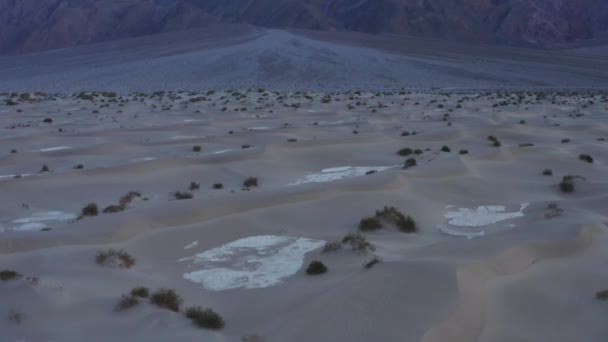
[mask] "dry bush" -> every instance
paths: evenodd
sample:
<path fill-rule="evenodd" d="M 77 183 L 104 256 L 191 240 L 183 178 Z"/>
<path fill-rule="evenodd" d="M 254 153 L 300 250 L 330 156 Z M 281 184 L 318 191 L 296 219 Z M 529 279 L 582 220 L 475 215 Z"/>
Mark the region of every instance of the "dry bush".
<path fill-rule="evenodd" d="M 121 249 L 119 250 L 109 249 L 105 251 L 99 251 L 96 255 L 95 260 L 97 264 L 103 267 L 128 268 L 132 267 L 135 263 L 135 259 L 125 251 Z"/>

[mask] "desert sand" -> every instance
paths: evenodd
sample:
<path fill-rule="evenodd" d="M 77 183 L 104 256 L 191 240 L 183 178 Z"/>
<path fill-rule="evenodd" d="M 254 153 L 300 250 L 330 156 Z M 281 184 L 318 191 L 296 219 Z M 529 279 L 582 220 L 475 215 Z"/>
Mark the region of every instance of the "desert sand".
<path fill-rule="evenodd" d="M 358 92 L 270 91 L 258 88 L 229 91 L 59 95 L 37 93 L 0 95 L 0 269 L 19 272 L 0 281 L 0 332 L 2 341 L 445 341 L 607 341 L 605 318 L 608 303 L 596 298 L 596 292 L 608 288 L 607 251 L 608 197 L 608 97 L 606 92 Z M 359 232 L 360 220 L 389 205 L 415 220 L 415 232 L 404 232 L 385 220 L 382 229 L 362 232 L 375 249 L 352 250 L 342 237 Z M 116 311 L 120 296 L 139 286 L 174 289 L 184 300 L 178 313 L 141 300 L 135 307 Z M 183 314 L 188 305 L 214 309 L 226 322 L 222 330 L 199 328 Z M 96 256 L 110 248 L 123 250 L 135 259 L 130 267 L 100 263 Z M 322 261 L 329 271 L 318 275 L 307 275 L 307 265 L 314 260 Z M 116 213 L 103 212 L 131 190 L 137 192 Z M 559 184 L 566 175 L 573 175 L 574 192 L 564 192 Z M 98 215 L 81 216 L 89 202 L 98 205 Z M 257 185 L 243 183 L 250 177 L 257 178 Z M 187 192 L 192 198 L 176 199 Z M 378 263 L 365 267 L 375 257 Z"/>

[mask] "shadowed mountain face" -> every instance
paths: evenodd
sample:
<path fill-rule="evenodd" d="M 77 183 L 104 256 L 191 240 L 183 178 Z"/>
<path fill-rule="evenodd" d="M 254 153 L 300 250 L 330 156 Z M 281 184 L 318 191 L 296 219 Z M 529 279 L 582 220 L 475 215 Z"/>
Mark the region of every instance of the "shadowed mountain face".
<path fill-rule="evenodd" d="M 0 52 L 26 52 L 64 47 L 205 26 L 213 22 L 243 23 L 276 28 L 303 28 L 325 30 L 350 30 L 371 33 L 393 33 L 462 40 L 474 42 L 550 46 L 591 38 L 608 29 L 608 2 L 603 0 L 352 0 L 0 0 Z"/>

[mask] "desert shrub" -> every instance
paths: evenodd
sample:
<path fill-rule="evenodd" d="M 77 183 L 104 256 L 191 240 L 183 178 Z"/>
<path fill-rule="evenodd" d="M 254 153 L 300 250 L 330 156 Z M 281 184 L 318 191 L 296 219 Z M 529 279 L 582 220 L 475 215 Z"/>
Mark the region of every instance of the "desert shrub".
<path fill-rule="evenodd" d="M 93 203 L 89 203 L 89 204 L 82 208 L 81 211 L 81 216 L 83 217 L 87 217 L 94 216 L 98 215 L 98 208 L 97 204 Z"/>
<path fill-rule="evenodd" d="M 123 211 L 127 208 L 126 207 L 125 205 L 110 205 L 103 209 L 103 213 L 114 213 Z"/>
<path fill-rule="evenodd" d="M 122 295 L 118 303 L 116 304 L 115 311 L 119 311 L 118 312 L 126 310 L 135 306 L 139 304 L 139 300 L 137 297 L 129 295 Z"/>
<path fill-rule="evenodd" d="M 293 143 L 299 141 L 297 139 L 293 138 L 289 138 L 288 141 L 289 143 Z"/>
<path fill-rule="evenodd" d="M 564 176 L 559 184 L 561 191 L 565 193 L 569 193 L 574 192 L 575 188 L 574 183 L 574 177 L 572 176 Z"/>
<path fill-rule="evenodd" d="M 404 168 L 409 168 L 417 165 L 417 162 L 415 158 L 408 158 L 404 163 Z"/>
<path fill-rule="evenodd" d="M 321 261 L 320 261 L 315 260 L 310 262 L 309 266 L 307 267 L 306 272 L 309 275 L 316 275 L 326 273 L 328 269 L 327 268 Z"/>
<path fill-rule="evenodd" d="M 189 187 L 189 191 L 190 189 L 191 191 L 200 189 L 200 183 L 195 182 L 191 182 Z"/>
<path fill-rule="evenodd" d="M 175 290 L 171 289 L 167 289 L 161 288 L 152 293 L 150 297 L 150 302 L 162 308 L 165 308 L 175 312 L 178 312 L 183 301 L 181 297 L 177 294 Z"/>
<path fill-rule="evenodd" d="M 120 198 L 119 203 L 122 205 L 126 205 L 130 203 L 136 198 L 138 198 L 142 196 L 140 192 L 134 191 L 129 191 L 129 192 Z"/>
<path fill-rule="evenodd" d="M 370 269 L 371 268 L 375 265 L 383 261 L 382 260 L 382 259 L 375 255 L 371 258 L 371 259 L 364 264 L 364 268 L 366 269 Z"/>
<path fill-rule="evenodd" d="M 342 246 L 342 243 L 339 241 L 334 241 L 330 242 L 326 242 L 326 243 L 321 251 L 325 253 L 334 252 L 340 250 Z"/>
<path fill-rule="evenodd" d="M 411 216 L 407 216 L 402 213 L 394 207 L 385 206 L 382 210 L 376 211 L 375 217 L 392 223 L 396 225 L 398 229 L 404 232 L 416 232 L 417 228 L 415 222 Z"/>
<path fill-rule="evenodd" d="M 243 148 L 241 149 L 246 149 L 251 148 L 251 145 L 247 144 L 245 144 L 241 146 Z"/>
<path fill-rule="evenodd" d="M 79 164 L 75 166 L 74 169 L 82 169 L 85 167 L 81 164 Z"/>
<path fill-rule="evenodd" d="M 585 154 L 581 154 L 580 156 L 579 154 L 579 159 L 586 162 L 591 163 L 595 162 L 594 161 L 593 158 L 589 155 Z"/>
<path fill-rule="evenodd" d="M 186 308 L 186 316 L 192 320 L 194 324 L 198 326 L 203 328 L 217 330 L 221 330 L 225 326 L 225 322 L 223 318 L 217 313 L 211 309 L 203 309 L 198 306 L 193 307 Z"/>
<path fill-rule="evenodd" d="M 195 152 L 200 152 L 202 149 L 202 147 L 198 145 L 194 146 L 193 146 L 192 150 Z"/>
<path fill-rule="evenodd" d="M 119 250 L 113 249 L 109 249 L 105 251 L 99 251 L 96 255 L 95 260 L 97 264 L 103 267 L 107 267 L 128 268 L 132 267 L 135 263 L 135 259 L 129 254 L 125 251 L 121 249 Z"/>
<path fill-rule="evenodd" d="M 369 251 L 375 251 L 375 246 L 369 242 L 365 236 L 359 233 L 350 233 L 345 236 L 342 240 L 342 244 L 349 244 L 352 250 L 361 253 L 365 253 Z"/>
<path fill-rule="evenodd" d="M 412 154 L 413 152 L 414 151 L 410 148 L 401 148 L 397 153 L 398 155 L 403 156 L 408 156 Z"/>
<path fill-rule="evenodd" d="M 50 170 L 48 166 L 49 165 L 44 164 L 41 168 L 41 171 L 39 172 L 49 172 Z"/>
<path fill-rule="evenodd" d="M 464 155 L 469 153 L 469 151 L 465 149 L 461 149 L 459 152 L 459 154 Z"/>
<path fill-rule="evenodd" d="M 214 183 L 212 187 L 214 188 L 212 189 L 221 189 L 223 188 L 223 184 L 221 183 Z"/>
<path fill-rule="evenodd" d="M 558 204 L 553 202 L 551 203 L 549 203 L 547 207 L 548 211 L 544 215 L 546 219 L 549 219 L 554 218 L 559 216 L 563 213 L 563 209 L 559 208 Z"/>
<path fill-rule="evenodd" d="M 136 297 L 144 298 L 148 298 L 149 296 L 149 289 L 145 287 L 138 287 L 134 288 L 130 291 L 130 295 Z"/>
<path fill-rule="evenodd" d="M 23 276 L 19 273 L 13 270 L 4 270 L 0 271 L 0 280 L 3 281 L 8 281 L 18 279 L 22 277 Z"/>
<path fill-rule="evenodd" d="M 569 139 L 562 139 L 561 142 L 562 144 L 571 142 L 571 140 Z"/>
<path fill-rule="evenodd" d="M 600 290 L 602 291 L 597 291 L 595 295 L 596 299 L 601 300 L 608 300 L 608 290 Z"/>
<path fill-rule="evenodd" d="M 410 132 L 408 131 L 403 131 L 401 134 L 401 136 L 409 136 L 410 134 Z"/>
<path fill-rule="evenodd" d="M 53 121 L 53 119 L 51 118 L 46 118 L 42 121 L 45 123 L 52 123 Z"/>
<path fill-rule="evenodd" d="M 257 187 L 258 185 L 258 179 L 255 177 L 249 177 L 243 182 L 243 186 L 247 188 L 254 187 L 254 186 Z"/>
<path fill-rule="evenodd" d="M 548 176 L 552 176 L 553 174 L 553 173 L 552 169 L 544 169 L 542 173 L 543 175 Z"/>
<path fill-rule="evenodd" d="M 18 325 L 21 324 L 24 319 L 24 315 L 20 312 L 13 309 L 11 309 L 8 314 L 7 317 L 8 320 L 13 323 Z"/>
<path fill-rule="evenodd" d="M 382 228 L 382 224 L 378 218 L 374 217 L 368 217 L 360 220 L 359 227 L 360 231 L 370 231 L 377 230 Z"/>
<path fill-rule="evenodd" d="M 17 150 L 15 149 L 11 149 L 10 153 L 13 154 L 17 153 Z"/>
<path fill-rule="evenodd" d="M 192 193 L 191 192 L 183 191 L 185 192 L 179 191 L 177 191 L 173 193 L 174 198 L 178 200 L 192 199 L 194 197 Z"/>
<path fill-rule="evenodd" d="M 443 147 L 442 145 L 441 151 L 444 152 L 451 152 L 451 150 L 448 146 L 444 145 Z"/>
<path fill-rule="evenodd" d="M 370 170 L 366 172 L 365 175 L 369 175 L 377 173 L 377 171 L 375 170 Z"/>
<path fill-rule="evenodd" d="M 423 154 L 423 151 L 420 149 L 415 149 L 414 152 L 415 155 L 419 155 Z"/>
<path fill-rule="evenodd" d="M 489 137 L 488 135 L 488 140 L 490 140 L 493 144 L 494 147 L 499 147 L 501 146 L 501 142 L 499 141 L 497 137 L 490 135 Z"/>

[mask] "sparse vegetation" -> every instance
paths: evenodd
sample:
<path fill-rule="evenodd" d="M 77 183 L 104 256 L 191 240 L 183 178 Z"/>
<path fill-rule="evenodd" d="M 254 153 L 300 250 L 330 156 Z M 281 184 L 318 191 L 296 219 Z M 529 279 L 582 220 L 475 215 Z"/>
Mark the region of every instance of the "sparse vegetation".
<path fill-rule="evenodd" d="M 443 147 L 442 145 L 441 151 L 444 152 L 448 153 L 452 151 L 451 150 L 448 146 L 444 145 Z"/>
<path fill-rule="evenodd" d="M 398 155 L 403 156 L 407 156 L 411 155 L 414 151 L 410 148 L 401 148 L 397 153 Z"/>
<path fill-rule="evenodd" d="M 214 183 L 212 187 L 214 188 L 212 189 L 221 189 L 223 188 L 223 184 L 221 183 Z"/>
<path fill-rule="evenodd" d="M 585 154 L 581 154 L 580 156 L 579 154 L 579 159 L 586 162 L 591 163 L 595 162 L 594 161 L 594 159 L 589 155 Z"/>
<path fill-rule="evenodd" d="M 378 218 L 374 217 L 368 217 L 360 220 L 359 227 L 360 231 L 370 231 L 377 230 L 382 228 L 382 224 Z"/>
<path fill-rule="evenodd" d="M 364 268 L 366 269 L 370 269 L 371 268 L 375 265 L 383 261 L 382 260 L 382 259 L 375 255 L 371 258 L 371 259 L 364 264 Z"/>
<path fill-rule="evenodd" d="M 368 241 L 366 237 L 362 234 L 358 233 L 350 233 L 345 236 L 342 240 L 342 244 L 349 244 L 352 250 L 361 253 L 366 253 L 369 251 L 375 251 L 375 246 Z"/>
<path fill-rule="evenodd" d="M 7 281 L 14 280 L 18 279 L 22 277 L 22 275 L 16 271 L 12 270 L 4 270 L 0 271 L 0 281 Z"/>
<path fill-rule="evenodd" d="M 224 328 L 225 322 L 223 318 L 217 313 L 211 309 L 203 309 L 198 306 L 187 308 L 185 313 L 187 317 L 191 319 L 195 325 L 203 328 L 216 330 L 220 330 Z"/>
<path fill-rule="evenodd" d="M 305 272 L 309 275 L 316 275 L 326 273 L 328 269 L 327 268 L 324 264 L 320 261 L 315 260 L 310 263 Z"/>
<path fill-rule="evenodd" d="M 569 175 L 563 177 L 561 182 L 560 182 L 559 186 L 562 192 L 566 193 L 570 193 L 575 191 L 574 181 L 574 177 Z"/>
<path fill-rule="evenodd" d="M 195 196 L 190 192 L 184 191 L 177 191 L 173 193 L 174 198 L 177 200 L 180 200 L 191 199 Z"/>
<path fill-rule="evenodd" d="M 122 311 L 129 309 L 139 304 L 139 300 L 137 297 L 130 295 L 122 295 L 118 303 L 116 304 L 115 311 L 119 312 Z"/>
<path fill-rule="evenodd" d="M 200 189 L 200 183 L 195 182 L 191 182 L 189 188 L 190 191 L 196 190 Z"/>
<path fill-rule="evenodd" d="M 129 254 L 125 251 L 121 249 L 118 250 L 114 249 L 109 249 L 105 251 L 99 251 L 96 255 L 95 260 L 97 264 L 103 267 L 128 268 L 132 267 L 135 263 L 135 259 Z"/>
<path fill-rule="evenodd" d="M 553 173 L 552 169 L 544 169 L 542 173 L 543 175 L 548 176 L 552 176 L 553 174 Z"/>
<path fill-rule="evenodd" d="M 134 288 L 130 291 L 130 295 L 136 297 L 144 298 L 148 298 L 149 296 L 149 289 L 145 287 L 138 287 Z"/>
<path fill-rule="evenodd" d="M 461 149 L 459 152 L 460 155 L 464 155 L 469 153 L 469 151 L 465 149 Z"/>
<path fill-rule="evenodd" d="M 98 207 L 96 203 L 90 203 L 81 209 L 81 217 L 86 217 L 97 216 L 98 214 Z"/>
<path fill-rule="evenodd" d="M 551 202 L 553 203 L 549 203 L 547 207 L 548 211 L 545 214 L 545 218 L 548 219 L 549 219 L 560 216 L 563 212 L 563 209 L 560 208 L 557 203 Z"/>
<path fill-rule="evenodd" d="M 175 312 L 178 312 L 183 301 L 181 297 L 177 294 L 175 290 L 162 288 L 151 294 L 150 298 L 150 302 L 162 308 L 165 308 Z"/>
<path fill-rule="evenodd" d="M 124 211 L 126 208 L 126 206 L 122 205 L 110 205 L 103 209 L 102 213 L 114 213 Z"/>
<path fill-rule="evenodd" d="M 608 289 L 606 290 L 601 290 L 596 292 L 595 297 L 596 299 L 601 300 L 608 300 Z"/>
<path fill-rule="evenodd" d="M 417 162 L 415 158 L 409 158 L 405 161 L 404 166 L 404 168 L 409 168 L 417 165 Z"/>
<path fill-rule="evenodd" d="M 258 179 L 255 177 L 249 177 L 243 182 L 243 186 L 247 188 L 253 187 L 257 187 L 258 185 Z"/>
<path fill-rule="evenodd" d="M 192 150 L 194 151 L 192 152 L 200 152 L 202 149 L 202 147 L 198 145 L 194 146 L 193 146 Z"/>
<path fill-rule="evenodd" d="M 45 164 L 41 167 L 41 168 L 40 172 L 42 173 L 47 172 L 51 171 L 50 170 L 49 166 Z"/>
<path fill-rule="evenodd" d="M 325 253 L 334 252 L 340 250 L 342 247 L 342 243 L 339 241 L 332 241 L 330 242 L 326 242 L 322 250 Z"/>

